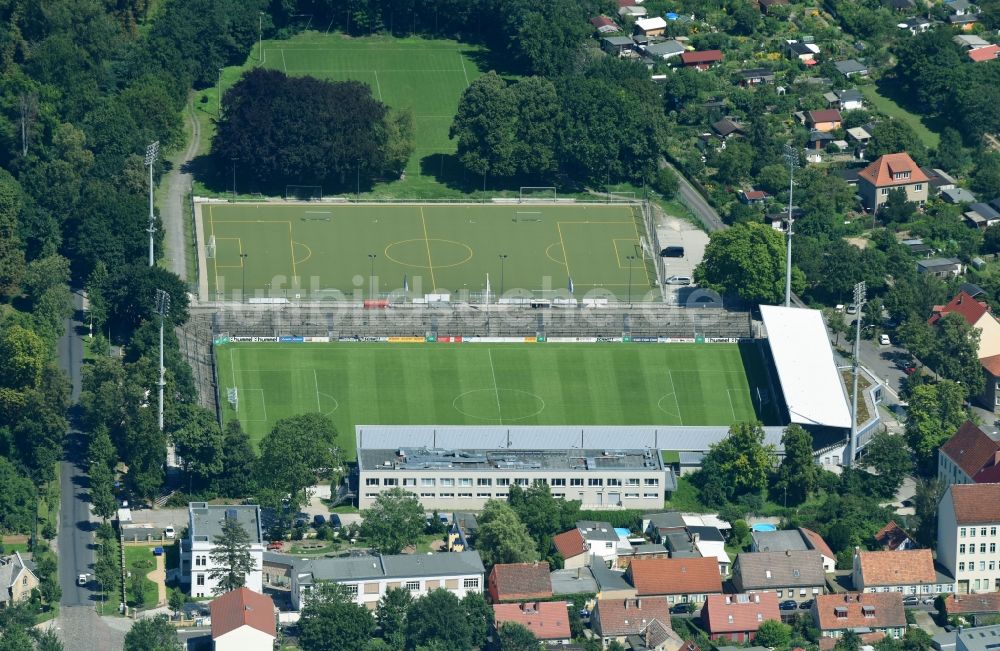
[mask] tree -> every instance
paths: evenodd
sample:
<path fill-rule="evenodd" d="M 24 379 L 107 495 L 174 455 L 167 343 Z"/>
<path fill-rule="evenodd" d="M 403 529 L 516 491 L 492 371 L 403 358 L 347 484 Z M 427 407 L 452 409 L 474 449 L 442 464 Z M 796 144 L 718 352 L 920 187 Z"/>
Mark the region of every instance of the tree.
<path fill-rule="evenodd" d="M 23 201 L 21 188 L 16 179 L 4 169 L 0 169 L 0 296 L 13 294 L 19 283 L 24 270 L 24 253 L 19 231 L 19 219 Z"/>
<path fill-rule="evenodd" d="M 137 620 L 124 638 L 124 651 L 180 651 L 184 648 L 177 636 L 176 628 L 164 617 L 157 617 Z"/>
<path fill-rule="evenodd" d="M 899 224 L 908 222 L 912 218 L 916 211 L 915 206 L 908 201 L 906 191 L 903 187 L 889 190 L 886 201 L 879 208 L 878 215 L 884 223 L 889 224 L 895 223 Z"/>
<path fill-rule="evenodd" d="M 449 138 L 457 139 L 459 160 L 466 169 L 479 175 L 510 176 L 517 172 L 514 157 L 517 106 L 506 82 L 492 71 L 480 77 L 463 92 L 456 115 L 449 131 Z"/>
<path fill-rule="evenodd" d="M 972 190 L 981 194 L 992 194 L 1000 184 L 1000 152 L 985 152 L 978 157 L 975 171 L 972 178 Z"/>
<path fill-rule="evenodd" d="M 476 546 L 485 565 L 490 566 L 500 563 L 532 562 L 538 559 L 537 548 L 527 529 L 515 512 L 508 504 L 495 500 L 489 500 L 484 506 L 483 512 L 479 519 L 479 527 L 477 533 Z"/>
<path fill-rule="evenodd" d="M 836 337 L 835 345 L 839 346 L 841 336 L 850 335 L 851 329 L 840 312 L 826 307 L 823 311 L 825 320 L 828 328 Z"/>
<path fill-rule="evenodd" d="M 182 466 L 189 479 L 189 486 L 204 487 L 223 471 L 223 458 L 224 454 L 223 437 L 214 414 L 206 409 L 193 405 L 182 405 L 179 421 L 184 425 L 171 434 L 177 454 L 181 457 Z"/>
<path fill-rule="evenodd" d="M 498 628 L 499 644 L 500 651 L 538 651 L 540 648 L 540 643 L 536 636 L 524 626 L 515 622 L 505 622 Z"/>
<path fill-rule="evenodd" d="M 524 491 L 518 486 L 512 486 L 508 498 L 508 502 L 535 540 L 539 553 L 544 556 L 551 547 L 551 536 L 572 526 L 578 518 L 580 501 L 556 499 L 552 494 L 549 485 L 543 482 L 537 482 Z"/>
<path fill-rule="evenodd" d="M 670 167 L 664 166 L 658 170 L 653 180 L 652 184 L 655 190 L 661 194 L 665 199 L 670 199 L 674 197 L 679 188 L 679 181 L 676 173 Z"/>
<path fill-rule="evenodd" d="M 290 77 L 277 70 L 255 68 L 245 73 L 223 96 L 223 112 L 212 145 L 212 154 L 224 169 L 235 164 L 258 183 L 270 187 L 287 182 L 331 183 L 341 187 L 358 176 L 369 179 L 391 168 L 398 169 L 400 160 L 412 153 L 399 150 L 402 144 L 400 122 L 387 127 L 390 114 L 386 106 L 372 96 L 372 87 L 357 81 L 332 82 L 311 77 Z M 398 138 L 392 143 L 393 160 L 388 159 L 390 131 Z"/>
<path fill-rule="evenodd" d="M 405 644 L 405 630 L 407 613 L 413 601 L 410 591 L 399 588 L 389 588 L 379 601 L 375 613 L 375 618 L 383 637 L 391 648 L 401 651 Z"/>
<path fill-rule="evenodd" d="M 778 469 L 775 485 L 775 494 L 771 497 L 776 500 L 780 497 L 785 505 L 790 503 L 794 506 L 805 501 L 818 484 L 819 468 L 813 459 L 812 435 L 799 425 L 792 424 L 785 429 L 782 439 L 785 454 Z"/>
<path fill-rule="evenodd" d="M 979 342 L 981 331 L 968 324 L 960 314 L 950 313 L 941 318 L 936 324 L 937 334 L 934 347 L 923 361 L 943 377 L 961 384 L 967 396 L 975 396 L 982 393 L 985 380 L 978 357 Z"/>
<path fill-rule="evenodd" d="M 286 494 L 290 496 L 291 506 L 296 507 L 306 502 L 305 489 L 313 484 L 323 475 L 336 477 L 342 465 L 342 453 L 335 443 L 337 433 L 331 421 L 324 415 L 318 413 L 299 415 L 277 421 L 271 430 L 260 443 L 259 476 L 260 486 L 271 494 L 261 501 L 272 504 Z"/>
<path fill-rule="evenodd" d="M 905 429 L 907 443 L 914 453 L 918 470 L 926 476 L 934 476 L 936 469 L 936 451 L 962 424 L 968 418 L 964 405 L 965 393 L 962 387 L 953 382 L 945 380 L 934 384 L 926 384 L 913 389 L 909 398 L 909 406 Z"/>
<path fill-rule="evenodd" d="M 115 326 L 117 336 L 126 337 L 143 321 L 151 322 L 155 321 L 158 329 L 159 319 L 156 315 L 156 290 L 165 290 L 170 296 L 170 311 L 167 317 L 167 324 L 179 325 L 187 321 L 188 311 L 187 285 L 177 276 L 171 272 L 158 266 L 150 267 L 144 263 L 133 263 L 114 268 L 100 290 L 102 295 L 107 302 L 107 317 Z"/>
<path fill-rule="evenodd" d="M 256 489 L 256 479 L 254 473 L 248 473 L 244 469 L 256 467 L 257 458 L 248 434 L 243 430 L 238 419 L 227 422 L 223 432 L 222 453 L 222 471 L 215 479 L 215 486 L 218 493 L 223 496 L 232 498 L 245 497 L 253 494 Z"/>
<path fill-rule="evenodd" d="M 741 422 L 732 424 L 725 439 L 711 446 L 703 461 L 702 467 L 697 474 L 696 481 L 703 489 L 707 486 L 711 488 L 712 501 L 717 504 L 721 501 L 732 501 L 739 496 L 751 493 L 759 493 L 766 488 L 769 476 L 776 463 L 776 455 L 773 445 L 764 443 L 764 432 L 761 424 Z M 721 496 L 715 492 L 721 490 Z"/>
<path fill-rule="evenodd" d="M 401 488 L 394 488 L 379 494 L 371 508 L 362 511 L 362 519 L 361 534 L 377 552 L 384 554 L 398 554 L 406 547 L 415 544 L 426 526 L 423 508 L 415 495 Z"/>
<path fill-rule="evenodd" d="M 875 481 L 872 482 L 875 494 L 880 497 L 887 498 L 894 496 L 904 480 L 913 471 L 913 461 L 909 450 L 903 437 L 885 432 L 878 432 L 865 448 L 861 464 L 875 472 Z"/>
<path fill-rule="evenodd" d="M 130 579 L 128 587 L 128 594 L 133 607 L 140 608 L 144 605 L 144 594 L 145 590 L 144 579 L 142 575 L 138 573 L 133 573 Z"/>
<path fill-rule="evenodd" d="M 323 584 L 311 594 L 302 610 L 299 625 L 300 633 L 299 644 L 303 651 L 354 651 L 361 648 L 374 631 L 375 622 L 370 611 L 348 599 L 342 587 L 335 584 Z"/>
<path fill-rule="evenodd" d="M 472 648 L 472 628 L 458 598 L 451 592 L 439 588 L 416 600 L 411 607 L 407 619 L 407 649 L 437 642 L 441 651 L 465 651 Z"/>
<path fill-rule="evenodd" d="M 0 456 L 0 531 L 27 533 L 32 531 L 32 527 L 35 521 L 36 493 L 35 487 L 31 480 L 21 475 L 10 461 Z"/>
<path fill-rule="evenodd" d="M 952 127 L 945 127 L 942 131 L 934 162 L 943 169 L 955 173 L 960 173 L 970 163 L 970 157 L 963 145 L 960 133 Z"/>
<path fill-rule="evenodd" d="M 918 164 L 926 164 L 927 160 L 926 148 L 912 127 L 907 123 L 894 118 L 886 118 L 878 122 L 872 129 L 872 138 L 868 147 L 868 155 L 873 157 L 902 152 L 908 153 Z"/>
<path fill-rule="evenodd" d="M 914 532 L 918 542 L 929 549 L 935 544 L 937 531 L 937 509 L 945 490 L 945 485 L 937 478 L 926 478 L 918 477 L 915 485 L 914 507 L 917 524 Z"/>
<path fill-rule="evenodd" d="M 847 630 L 836 643 L 834 647 L 836 651 L 860 651 L 861 645 L 860 636 L 852 630 Z"/>
<path fill-rule="evenodd" d="M 712 233 L 703 260 L 695 269 L 695 278 L 699 285 L 727 294 L 735 294 L 747 301 L 758 303 L 779 303 L 784 295 L 785 251 L 782 234 L 766 225 L 755 223 L 742 223 L 729 229 Z"/>
<path fill-rule="evenodd" d="M 755 643 L 765 647 L 784 648 L 788 646 L 791 640 L 792 627 L 777 620 L 766 620 L 760 624 L 757 634 L 755 638 Z"/>
<path fill-rule="evenodd" d="M 494 624 L 494 611 L 488 603 L 482 593 L 472 592 L 467 592 L 461 603 L 471 630 L 472 645 L 479 648 L 484 648 L 489 634 Z"/>
<path fill-rule="evenodd" d="M 246 582 L 246 576 L 254 571 L 255 563 L 250 550 L 250 536 L 237 518 L 227 518 L 222 521 L 221 533 L 214 538 L 214 546 L 210 553 L 212 567 L 209 572 L 209 577 L 217 583 L 214 592 L 219 595 L 244 586 Z"/>
<path fill-rule="evenodd" d="M 716 176 L 721 182 L 733 185 L 737 184 L 749 177 L 754 159 L 754 152 L 749 143 L 737 140 L 727 142 L 727 147 L 716 156 L 717 171 Z"/>

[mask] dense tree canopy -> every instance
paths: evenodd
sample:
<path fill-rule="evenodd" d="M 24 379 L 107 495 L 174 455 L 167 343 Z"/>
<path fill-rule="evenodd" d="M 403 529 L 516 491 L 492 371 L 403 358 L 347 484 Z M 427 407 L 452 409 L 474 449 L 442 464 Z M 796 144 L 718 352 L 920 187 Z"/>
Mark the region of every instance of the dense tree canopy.
<path fill-rule="evenodd" d="M 779 303 L 784 295 L 785 249 L 782 234 L 767 226 L 757 223 L 742 223 L 729 229 L 712 233 L 703 260 L 695 270 L 695 279 L 701 286 L 711 288 L 725 294 L 734 294 L 752 303 Z"/>
<path fill-rule="evenodd" d="M 380 493 L 371 507 L 362 512 L 362 534 L 374 549 L 383 554 L 399 554 L 406 546 L 415 544 L 426 526 L 423 508 L 414 494 L 398 487 Z"/>
<path fill-rule="evenodd" d="M 256 68 L 249 71 L 227 91 L 223 99 L 223 112 L 212 146 L 212 152 L 224 170 L 233 164 L 259 183 L 270 188 L 299 183 L 331 184 L 337 187 L 354 184 L 357 176 L 369 179 L 392 169 L 399 171 L 412 152 L 412 133 L 400 128 L 389 129 L 390 109 L 373 97 L 371 86 L 355 81 L 331 82 L 310 77 L 288 76 L 277 70 Z M 408 146 L 399 142 L 399 138 L 411 138 Z M 389 160 L 390 148 L 397 160 Z M 397 141 L 389 143 L 390 133 Z"/>

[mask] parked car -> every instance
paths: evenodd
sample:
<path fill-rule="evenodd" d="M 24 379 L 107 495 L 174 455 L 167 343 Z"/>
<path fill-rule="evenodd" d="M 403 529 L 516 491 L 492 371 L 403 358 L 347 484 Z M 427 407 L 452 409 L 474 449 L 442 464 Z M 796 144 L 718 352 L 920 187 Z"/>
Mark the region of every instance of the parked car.
<path fill-rule="evenodd" d="M 682 246 L 678 246 L 677 245 L 664 247 L 661 251 L 660 256 L 663 257 L 667 257 L 680 258 L 684 257 L 684 249 Z"/>
<path fill-rule="evenodd" d="M 84 586 L 88 583 L 87 574 L 80 574 L 78 575 L 77 584 L 80 586 Z"/>
<path fill-rule="evenodd" d="M 669 612 L 672 614 L 686 614 L 691 612 L 691 608 L 693 604 L 686 602 L 682 602 L 674 605 L 670 607 Z"/>
<path fill-rule="evenodd" d="M 164 530 L 164 536 L 169 539 L 174 539 L 176 534 L 174 527 L 169 524 Z"/>
<path fill-rule="evenodd" d="M 283 549 L 283 541 L 272 541 L 268 543 L 267 548 L 268 551 L 279 551 Z"/>
<path fill-rule="evenodd" d="M 339 515 L 332 513 L 329 516 L 329 522 L 330 526 L 334 529 L 340 529 L 342 525 Z"/>
<path fill-rule="evenodd" d="M 693 281 L 691 277 L 689 276 L 674 275 L 669 277 L 665 280 L 665 284 L 672 285 L 690 285 Z"/>
<path fill-rule="evenodd" d="M 847 307 L 846 312 L 849 314 L 856 314 L 858 310 L 857 305 L 854 303 L 850 303 Z"/>
<path fill-rule="evenodd" d="M 919 597 L 915 595 L 908 595 L 903 598 L 903 606 L 917 606 L 919 603 Z"/>
<path fill-rule="evenodd" d="M 880 345 L 886 346 L 891 345 L 891 341 L 888 334 L 881 334 L 879 337 L 879 341 Z"/>
<path fill-rule="evenodd" d="M 322 526 L 326 524 L 326 518 L 322 514 L 318 514 L 313 517 L 313 526 L 318 527 Z"/>
<path fill-rule="evenodd" d="M 779 603 L 779 610 L 798 610 L 798 603 L 794 600 L 785 600 Z"/>
<path fill-rule="evenodd" d="M 808 601 L 801 602 L 798 607 L 799 609 L 806 610 L 811 609 L 813 605 L 814 601 L 815 600 L 806 600 Z"/>

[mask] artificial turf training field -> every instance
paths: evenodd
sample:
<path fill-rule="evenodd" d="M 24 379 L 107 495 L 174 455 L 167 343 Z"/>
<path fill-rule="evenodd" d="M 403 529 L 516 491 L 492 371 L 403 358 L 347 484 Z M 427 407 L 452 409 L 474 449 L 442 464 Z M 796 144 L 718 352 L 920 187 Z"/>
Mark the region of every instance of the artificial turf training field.
<path fill-rule="evenodd" d="M 224 420 L 238 419 L 256 442 L 281 418 L 316 411 L 329 415 L 338 429 L 340 445 L 353 460 L 355 424 L 524 425 L 723 425 L 756 418 L 752 395 L 767 388 L 757 350 L 735 344 L 437 344 L 225 344 L 215 348 Z M 227 401 L 227 388 L 238 388 L 238 414 Z"/>
<path fill-rule="evenodd" d="M 208 298 L 229 298 L 245 284 L 247 295 L 294 293 L 316 298 L 316 291 L 339 290 L 347 295 L 359 289 L 369 296 L 372 253 L 378 294 L 402 289 L 404 276 L 414 296 L 435 290 L 483 292 L 489 272 L 493 294 L 500 290 L 500 254 L 508 255 L 503 266 L 504 289 L 567 290 L 571 277 L 577 297 L 599 287 L 625 298 L 631 277 L 632 297 L 637 300 L 657 285 L 655 270 L 639 242 L 643 231 L 641 209 L 628 204 L 519 204 L 515 205 L 469 204 L 427 205 L 229 204 L 198 205 L 207 243 L 215 242 L 215 257 L 206 259 Z"/>

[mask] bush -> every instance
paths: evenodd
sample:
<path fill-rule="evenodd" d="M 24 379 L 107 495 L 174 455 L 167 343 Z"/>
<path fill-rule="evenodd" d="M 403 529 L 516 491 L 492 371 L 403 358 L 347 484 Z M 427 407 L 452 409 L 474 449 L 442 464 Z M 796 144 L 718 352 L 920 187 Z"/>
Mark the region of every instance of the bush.
<path fill-rule="evenodd" d="M 677 176 L 671 168 L 667 167 L 659 168 L 652 184 L 655 190 L 661 194 L 665 198 L 673 198 L 676 194 L 679 187 L 679 181 Z"/>

